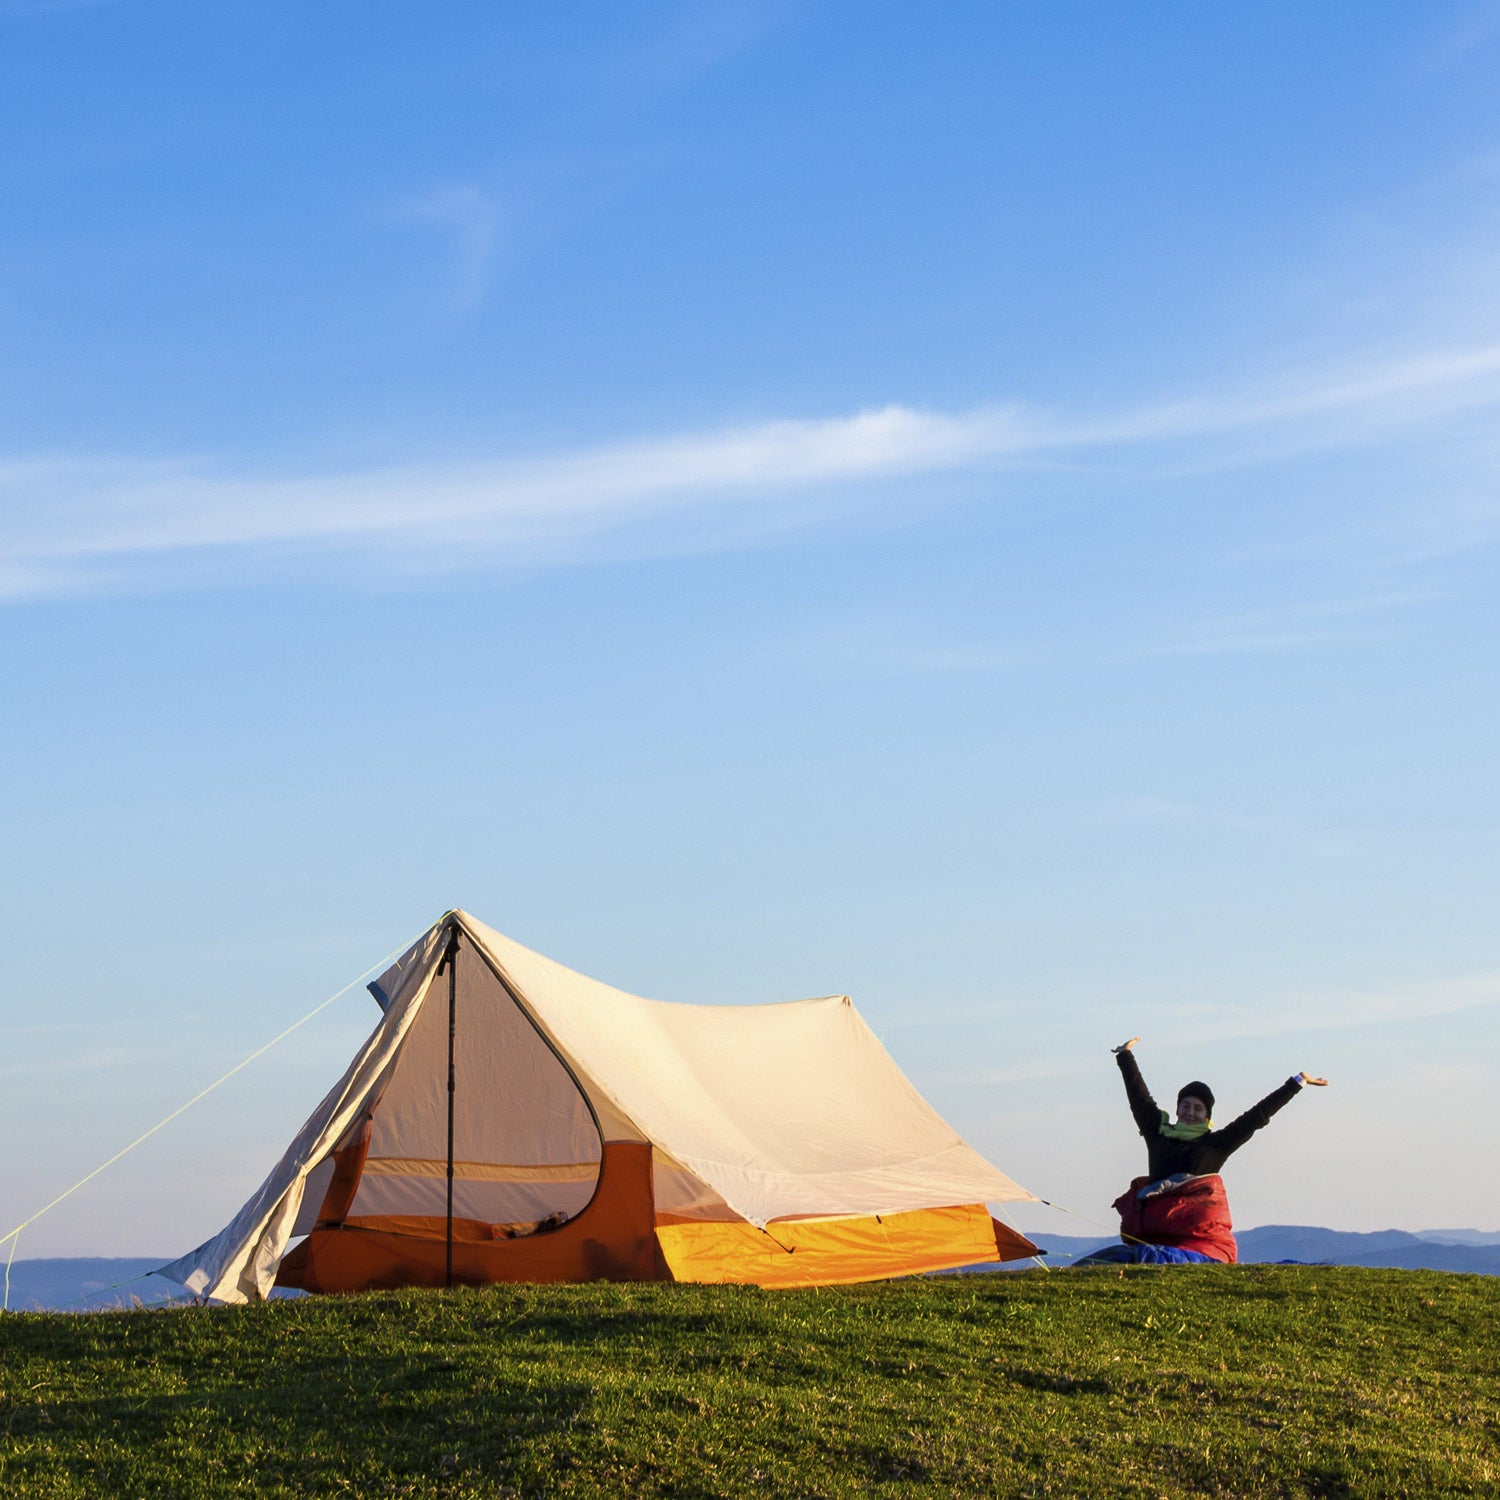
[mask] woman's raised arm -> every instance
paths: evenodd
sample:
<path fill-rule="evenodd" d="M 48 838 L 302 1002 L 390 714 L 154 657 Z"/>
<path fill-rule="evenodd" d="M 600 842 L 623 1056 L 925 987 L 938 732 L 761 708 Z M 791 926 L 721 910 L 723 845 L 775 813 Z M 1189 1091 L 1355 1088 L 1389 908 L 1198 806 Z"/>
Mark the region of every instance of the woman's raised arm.
<path fill-rule="evenodd" d="M 1140 1038 L 1134 1037 L 1112 1049 L 1123 1080 L 1131 1113 L 1143 1137 L 1149 1140 L 1154 1137 L 1160 1123 L 1161 1112 L 1145 1083 L 1133 1054 L 1133 1049 Z"/>

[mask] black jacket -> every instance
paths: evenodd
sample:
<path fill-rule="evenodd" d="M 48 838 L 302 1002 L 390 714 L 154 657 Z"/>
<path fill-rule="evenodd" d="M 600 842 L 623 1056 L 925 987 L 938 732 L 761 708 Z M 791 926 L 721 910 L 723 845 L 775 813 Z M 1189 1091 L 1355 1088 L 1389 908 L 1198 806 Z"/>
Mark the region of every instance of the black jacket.
<path fill-rule="evenodd" d="M 1302 1088 L 1295 1076 L 1223 1128 L 1210 1130 L 1193 1140 L 1180 1140 L 1160 1135 L 1161 1110 L 1147 1088 L 1132 1052 L 1124 1051 L 1116 1054 L 1132 1113 L 1148 1147 L 1148 1173 L 1152 1181 L 1180 1173 L 1195 1175 L 1218 1173 L 1229 1156 L 1239 1148 Z"/>

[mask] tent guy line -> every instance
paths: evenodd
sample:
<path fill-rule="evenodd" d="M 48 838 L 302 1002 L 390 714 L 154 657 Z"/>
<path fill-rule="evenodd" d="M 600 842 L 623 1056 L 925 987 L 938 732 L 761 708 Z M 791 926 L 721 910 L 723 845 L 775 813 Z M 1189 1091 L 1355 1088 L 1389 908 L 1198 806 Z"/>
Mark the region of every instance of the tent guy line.
<path fill-rule="evenodd" d="M 21 1232 L 232 1078 L 246 1067 L 291 1035 L 370 976 L 387 966 L 405 950 L 405 944 L 370 966 L 279 1034 L 250 1054 L 218 1078 L 20 1223 L 0 1239 L 0 1244 L 9 1244 L 4 1279 L 3 1310 L 9 1310 L 11 1270 Z"/>

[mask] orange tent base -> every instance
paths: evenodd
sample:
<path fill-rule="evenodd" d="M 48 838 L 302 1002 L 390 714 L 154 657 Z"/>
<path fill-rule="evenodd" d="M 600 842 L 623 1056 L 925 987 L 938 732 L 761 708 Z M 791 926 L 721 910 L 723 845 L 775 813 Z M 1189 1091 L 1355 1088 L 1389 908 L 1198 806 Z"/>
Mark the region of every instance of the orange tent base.
<path fill-rule="evenodd" d="M 656 1242 L 651 1187 L 651 1147 L 645 1143 L 606 1143 L 596 1193 L 586 1208 L 562 1226 L 519 1239 L 495 1239 L 489 1226 L 461 1220 L 454 1222 L 453 1284 L 480 1285 L 501 1282 L 641 1281 L 666 1279 L 668 1274 Z M 413 1286 L 442 1287 L 447 1283 L 445 1219 L 368 1219 L 318 1227 L 282 1261 L 276 1284 L 316 1292 L 345 1292 Z"/>
<path fill-rule="evenodd" d="M 1027 1258 L 1040 1252 L 1034 1244 L 993 1219 L 983 1205 L 968 1205 L 864 1217 L 773 1221 L 764 1231 L 743 1221 L 659 1223 L 656 1233 L 670 1272 L 675 1280 L 716 1283 L 751 1283 L 769 1287 L 813 1286 L 879 1280 L 981 1263 Z"/>
<path fill-rule="evenodd" d="M 584 1211 L 562 1226 L 517 1239 L 496 1238 L 491 1225 L 457 1219 L 453 1225 L 452 1283 L 471 1286 L 506 1282 L 679 1281 L 794 1287 L 878 1280 L 977 1263 L 1036 1255 L 1038 1247 L 993 1219 L 981 1204 L 878 1216 L 774 1221 L 765 1231 L 743 1221 L 684 1221 L 654 1214 L 651 1186 L 651 1148 L 644 1143 L 606 1143 L 596 1194 Z M 329 1293 L 447 1284 L 447 1230 L 444 1218 L 357 1218 L 319 1226 L 283 1259 L 276 1281 L 279 1286 Z"/>

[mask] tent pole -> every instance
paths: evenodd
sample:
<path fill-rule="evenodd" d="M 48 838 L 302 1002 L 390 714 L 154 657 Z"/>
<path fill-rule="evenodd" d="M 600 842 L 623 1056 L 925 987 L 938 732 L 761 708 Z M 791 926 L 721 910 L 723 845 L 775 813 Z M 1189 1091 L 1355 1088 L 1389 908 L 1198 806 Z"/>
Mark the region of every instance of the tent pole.
<path fill-rule="evenodd" d="M 455 1067 L 456 1027 L 456 958 L 459 936 L 456 924 L 451 930 L 448 946 L 442 964 L 447 968 L 449 981 L 447 1109 L 446 1206 L 445 1252 L 445 1288 L 451 1289 L 453 1282 L 454 1129 L 456 1080 Z"/>

